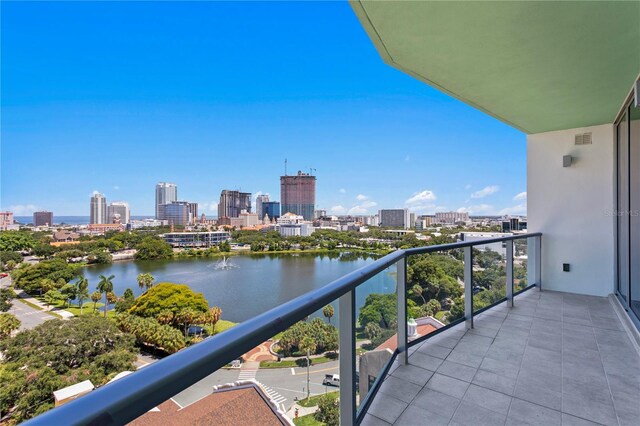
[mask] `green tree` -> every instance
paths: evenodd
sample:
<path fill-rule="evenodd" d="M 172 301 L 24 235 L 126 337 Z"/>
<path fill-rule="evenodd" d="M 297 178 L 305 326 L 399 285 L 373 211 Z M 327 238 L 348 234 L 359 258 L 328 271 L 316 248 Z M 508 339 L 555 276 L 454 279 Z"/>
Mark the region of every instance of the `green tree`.
<path fill-rule="evenodd" d="M 183 326 L 184 333 L 185 339 L 188 335 L 188 330 L 190 326 L 199 320 L 200 316 L 203 312 L 194 309 L 189 307 L 185 307 L 177 312 L 175 319 L 177 323 Z"/>
<path fill-rule="evenodd" d="M 112 263 L 112 255 L 107 251 L 103 249 L 98 249 L 91 251 L 87 257 L 87 263 L 92 264 L 108 264 Z"/>
<path fill-rule="evenodd" d="M 123 294 L 123 297 L 118 299 L 115 305 L 115 309 L 117 313 L 128 312 L 135 302 L 135 297 L 132 289 L 127 288 Z"/>
<path fill-rule="evenodd" d="M 156 237 L 146 237 L 135 246 L 136 250 L 136 259 L 163 259 L 171 257 L 173 253 L 171 246 L 162 240 Z"/>
<path fill-rule="evenodd" d="M 379 325 L 383 328 L 389 328 L 392 321 L 396 320 L 397 316 L 397 308 L 396 295 L 392 293 L 390 294 L 381 294 L 373 293 L 368 295 L 362 308 L 359 315 L 359 324 L 366 327 L 367 324 L 372 322 Z"/>
<path fill-rule="evenodd" d="M 165 282 L 155 285 L 142 295 L 138 297 L 130 312 L 135 315 L 155 318 L 163 311 L 167 310 L 171 312 L 175 318 L 178 312 L 187 307 L 199 312 L 207 312 L 209 307 L 207 302 L 202 293 L 195 293 L 189 286 L 182 284 L 178 284 Z"/>
<path fill-rule="evenodd" d="M 323 309 L 323 315 L 327 318 L 329 323 L 331 322 L 331 319 L 334 315 L 335 314 L 334 309 L 332 305 L 326 305 Z"/>
<path fill-rule="evenodd" d="M 22 262 L 23 258 L 21 254 L 13 251 L 0 251 L 0 263 L 3 263 L 8 264 L 8 262 L 12 261 L 14 262 L 14 266 Z"/>
<path fill-rule="evenodd" d="M 94 305 L 93 306 L 93 313 L 97 312 L 96 311 L 97 302 L 101 299 L 102 295 L 99 291 L 94 291 L 96 292 L 91 293 L 90 297 Z"/>
<path fill-rule="evenodd" d="M 327 426 L 339 426 L 339 401 L 337 397 L 330 394 L 326 394 L 321 397 L 318 404 L 318 409 L 314 415 L 315 420 Z"/>
<path fill-rule="evenodd" d="M 85 300 L 89 298 L 88 288 L 89 284 L 88 280 L 83 276 L 80 276 L 75 284 L 77 297 L 79 303 L 80 309 L 80 316 L 83 312 L 83 305 Z"/>
<path fill-rule="evenodd" d="M 416 284 L 411 287 L 411 291 L 412 291 L 414 295 L 419 296 L 422 300 L 424 305 L 425 304 L 427 303 L 426 300 L 423 295 L 423 288 L 418 284 Z"/>
<path fill-rule="evenodd" d="M 12 290 L 5 288 L 0 288 L 0 312 L 4 312 L 8 311 L 11 307 L 12 306 L 12 302 L 11 301 L 15 298 L 15 294 Z"/>
<path fill-rule="evenodd" d="M 108 277 L 104 275 L 100 275 L 100 280 L 97 287 L 98 291 L 104 294 L 104 317 L 106 318 L 107 314 L 108 306 L 107 294 L 113 291 L 113 284 L 112 280 L 116 276 L 112 275 Z"/>
<path fill-rule="evenodd" d="M 230 252 L 231 250 L 231 246 L 229 242 L 225 240 L 219 244 L 219 248 L 221 252 Z"/>
<path fill-rule="evenodd" d="M 137 276 L 137 281 L 140 288 L 141 289 L 145 289 L 147 290 L 153 286 L 153 283 L 155 279 L 151 274 L 147 273 L 142 273 Z"/>
<path fill-rule="evenodd" d="M 214 332 L 216 323 L 220 320 L 222 314 L 222 310 L 219 306 L 214 306 L 209 309 L 209 315 L 208 319 L 210 324 L 212 328 L 212 332 Z"/>
<path fill-rule="evenodd" d="M 70 305 L 71 300 L 73 300 L 77 298 L 77 287 L 74 285 L 69 283 L 62 286 L 59 291 L 62 295 L 64 298 L 66 307 L 69 307 Z"/>
<path fill-rule="evenodd" d="M 65 299 L 65 298 L 59 291 L 55 290 L 49 290 L 44 296 L 45 304 L 46 302 L 47 306 L 52 306 L 57 304 Z"/>
<path fill-rule="evenodd" d="M 77 266 L 67 264 L 65 260 L 57 258 L 42 261 L 36 264 L 24 266 L 15 270 L 11 273 L 13 281 L 15 287 L 22 289 L 29 294 L 33 294 L 41 290 L 41 280 L 46 278 L 56 282 L 60 279 L 63 279 L 65 283 L 71 281 L 79 275 L 79 270 Z"/>
<path fill-rule="evenodd" d="M 33 247 L 33 253 L 35 256 L 47 258 L 51 257 L 57 251 L 56 248 L 48 244 L 37 244 L 37 245 Z"/>
<path fill-rule="evenodd" d="M 0 251 L 5 252 L 15 252 L 29 250 L 33 248 L 37 243 L 29 232 L 21 231 L 0 231 Z"/>
<path fill-rule="evenodd" d="M 310 354 L 315 352 L 317 348 L 316 342 L 313 338 L 309 336 L 305 336 L 300 342 L 299 346 L 301 351 L 306 353 L 307 378 L 307 399 L 309 399 L 310 395 Z"/>
<path fill-rule="evenodd" d="M 9 336 L 12 332 L 20 327 L 21 323 L 14 315 L 4 312 L 0 313 L 0 339 L 3 339 Z"/>
<path fill-rule="evenodd" d="M 134 369 L 135 354 L 134 337 L 127 333 L 123 333 L 111 320 L 90 316 L 82 316 L 66 320 L 52 319 L 30 330 L 21 331 L 14 337 L 3 339 L 0 344 L 4 357 L 0 372 L 0 399 L 2 403 L 3 414 L 11 412 L 10 424 L 19 423 L 53 407 L 53 391 L 74 383 L 89 379 L 98 386 L 103 385 L 118 372 Z"/>
<path fill-rule="evenodd" d="M 364 328 L 364 334 L 368 339 L 373 341 L 374 340 L 378 338 L 382 333 L 382 331 L 381 327 L 377 324 L 373 322 L 369 322 Z"/>

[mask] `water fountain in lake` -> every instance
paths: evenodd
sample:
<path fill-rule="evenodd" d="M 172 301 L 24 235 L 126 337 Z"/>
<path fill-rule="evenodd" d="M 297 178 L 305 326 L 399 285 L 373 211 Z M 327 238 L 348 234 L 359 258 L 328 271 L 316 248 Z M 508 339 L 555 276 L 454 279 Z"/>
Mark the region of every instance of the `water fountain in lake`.
<path fill-rule="evenodd" d="M 214 269 L 217 270 L 226 270 L 238 268 L 238 266 L 228 261 L 226 257 L 223 257 L 223 259 L 214 265 Z"/>

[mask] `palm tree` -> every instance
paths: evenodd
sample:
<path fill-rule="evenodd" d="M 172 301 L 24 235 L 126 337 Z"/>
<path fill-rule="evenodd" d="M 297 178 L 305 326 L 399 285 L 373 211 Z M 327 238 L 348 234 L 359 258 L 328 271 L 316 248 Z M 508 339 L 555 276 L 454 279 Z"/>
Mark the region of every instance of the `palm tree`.
<path fill-rule="evenodd" d="M 423 301 L 423 304 L 427 304 L 425 297 L 423 295 L 423 289 L 420 285 L 416 284 L 412 287 L 412 292 L 417 296 L 421 297 Z"/>
<path fill-rule="evenodd" d="M 97 287 L 97 290 L 104 294 L 104 298 L 105 302 L 104 307 L 104 316 L 106 319 L 108 306 L 107 293 L 113 292 L 113 283 L 112 281 L 115 276 L 113 275 L 107 277 L 103 275 L 100 275 L 100 280 Z"/>
<path fill-rule="evenodd" d="M 77 293 L 77 297 L 79 302 L 80 308 L 80 316 L 83 312 L 83 306 L 84 300 L 89 297 L 88 291 L 89 281 L 81 275 L 76 283 Z"/>
<path fill-rule="evenodd" d="M 334 309 L 332 305 L 326 305 L 323 309 L 323 315 L 327 318 L 329 323 L 330 323 L 332 316 L 334 316 Z"/>
<path fill-rule="evenodd" d="M 209 312 L 210 316 L 209 317 L 210 323 L 212 327 L 212 334 L 215 334 L 215 327 L 216 323 L 220 320 L 222 312 L 221 308 L 217 306 L 214 306 L 210 308 Z"/>
<path fill-rule="evenodd" d="M 140 288 L 141 289 L 145 289 L 147 290 L 153 286 L 153 282 L 155 279 L 151 274 L 147 273 L 142 273 L 137 276 L 137 278 L 138 284 Z"/>
<path fill-rule="evenodd" d="M 310 364 L 310 353 L 316 351 L 317 345 L 316 341 L 310 336 L 305 336 L 300 342 L 298 346 L 301 351 L 306 351 L 307 369 L 307 401 L 310 396 L 310 370 L 309 372 Z"/>
<path fill-rule="evenodd" d="M 95 313 L 96 309 L 97 302 L 101 299 L 101 293 L 98 291 L 96 291 L 92 293 L 90 297 L 94 304 L 93 309 L 93 313 Z"/>

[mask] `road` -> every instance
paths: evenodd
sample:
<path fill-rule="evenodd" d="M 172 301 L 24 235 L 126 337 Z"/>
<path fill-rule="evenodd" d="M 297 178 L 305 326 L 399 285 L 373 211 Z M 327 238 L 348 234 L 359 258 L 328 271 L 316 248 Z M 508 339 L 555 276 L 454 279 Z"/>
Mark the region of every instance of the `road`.
<path fill-rule="evenodd" d="M 280 368 L 276 369 L 261 369 L 256 372 L 255 379 L 264 385 L 270 397 L 286 410 L 293 404 L 296 398 L 301 399 L 306 397 L 306 368 Z M 236 369 L 228 370 L 223 369 L 212 374 L 172 398 L 183 407 L 193 403 L 210 394 L 213 386 L 231 383 L 238 381 L 241 370 Z M 311 395 L 315 395 L 337 390 L 339 388 L 323 386 L 322 381 L 325 374 L 337 374 L 339 369 L 338 360 L 310 367 Z"/>
<path fill-rule="evenodd" d="M 48 320 L 55 318 L 55 317 L 43 311 L 38 310 L 24 303 L 17 298 L 12 300 L 12 306 L 8 312 L 16 316 L 21 322 L 20 330 L 30 329 Z M 1 279 L 0 280 L 0 288 L 8 288 L 11 284 L 11 277 L 6 277 Z"/>

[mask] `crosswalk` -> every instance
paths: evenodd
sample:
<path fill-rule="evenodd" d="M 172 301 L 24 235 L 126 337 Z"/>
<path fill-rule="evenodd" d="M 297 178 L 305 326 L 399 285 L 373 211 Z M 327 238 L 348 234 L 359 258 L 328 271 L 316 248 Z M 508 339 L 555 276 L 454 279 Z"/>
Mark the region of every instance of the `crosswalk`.
<path fill-rule="evenodd" d="M 241 369 L 239 375 L 238 379 L 241 380 L 252 380 L 256 378 L 256 374 L 258 370 L 257 368 L 249 368 L 245 369 Z"/>
<path fill-rule="evenodd" d="M 284 403 L 287 399 L 280 394 L 276 391 L 269 387 L 263 384 L 262 383 L 262 387 L 267 395 L 273 400 L 276 404 L 277 405 L 282 407 L 283 411 L 287 411 L 285 409 Z"/>

